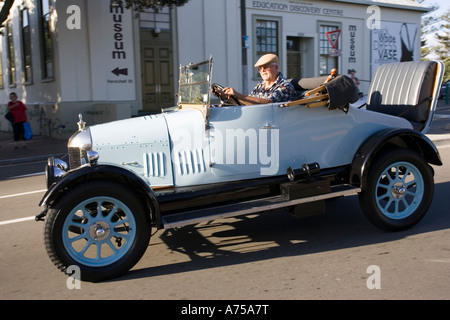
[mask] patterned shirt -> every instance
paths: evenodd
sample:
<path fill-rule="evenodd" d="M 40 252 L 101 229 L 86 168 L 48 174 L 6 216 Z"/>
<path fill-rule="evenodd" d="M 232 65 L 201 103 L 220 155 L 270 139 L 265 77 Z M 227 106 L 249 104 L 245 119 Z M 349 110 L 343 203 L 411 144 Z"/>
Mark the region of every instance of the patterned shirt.
<path fill-rule="evenodd" d="M 298 94 L 291 83 L 286 79 L 284 77 L 280 71 L 276 80 L 272 86 L 266 90 L 264 86 L 265 81 L 261 81 L 249 95 L 255 97 L 263 98 L 265 99 L 269 99 L 273 102 L 271 103 L 282 102 L 297 100 Z"/>

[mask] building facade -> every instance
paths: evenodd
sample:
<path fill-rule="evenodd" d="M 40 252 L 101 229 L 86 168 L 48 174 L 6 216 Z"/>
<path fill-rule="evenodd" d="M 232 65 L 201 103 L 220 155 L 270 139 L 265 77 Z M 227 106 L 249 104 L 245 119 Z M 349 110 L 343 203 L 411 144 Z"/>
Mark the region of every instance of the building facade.
<path fill-rule="evenodd" d="M 10 93 L 14 91 L 27 106 L 29 119 L 35 133 L 65 138 L 74 133 L 79 112 L 88 124 L 127 118 L 141 114 L 159 112 L 161 108 L 176 105 L 178 66 L 214 57 L 213 81 L 248 93 L 260 80 L 253 63 L 264 53 L 276 53 L 280 58 L 281 71 L 288 78 L 301 78 L 328 74 L 334 67 L 341 74 L 353 73 L 359 80 L 359 91 L 366 92 L 370 84 L 371 75 L 379 64 L 397 61 L 420 60 L 420 36 L 421 16 L 427 9 L 409 0 L 345 1 L 261 0 L 191 0 L 182 7 L 138 14 L 119 6 L 110 7 L 110 0 L 16 0 L 4 28 L 0 44 L 1 67 L 0 82 L 1 114 L 6 113 L 5 108 Z M 0 131 L 10 131 L 9 123 L 1 116 Z"/>

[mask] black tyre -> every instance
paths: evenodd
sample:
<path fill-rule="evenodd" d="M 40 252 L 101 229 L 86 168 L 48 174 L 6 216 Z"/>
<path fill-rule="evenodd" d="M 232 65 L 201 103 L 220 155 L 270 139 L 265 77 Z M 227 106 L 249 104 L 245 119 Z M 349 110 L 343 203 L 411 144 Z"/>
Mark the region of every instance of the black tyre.
<path fill-rule="evenodd" d="M 398 231 L 408 229 L 420 221 L 429 209 L 433 198 L 434 190 L 434 185 L 433 170 L 421 156 L 412 150 L 404 149 L 394 149 L 387 152 L 374 161 L 369 169 L 367 184 L 359 195 L 359 200 L 361 208 L 369 220 L 377 226 L 384 230 L 391 231 Z"/>
<path fill-rule="evenodd" d="M 116 277 L 132 268 L 140 259 L 148 246 L 151 233 L 151 223 L 143 201 L 122 184 L 109 181 L 96 181 L 78 185 L 68 191 L 55 202 L 47 213 L 44 232 L 45 245 L 49 256 L 53 263 L 63 272 L 71 265 L 79 265 L 81 280 L 95 282 Z"/>

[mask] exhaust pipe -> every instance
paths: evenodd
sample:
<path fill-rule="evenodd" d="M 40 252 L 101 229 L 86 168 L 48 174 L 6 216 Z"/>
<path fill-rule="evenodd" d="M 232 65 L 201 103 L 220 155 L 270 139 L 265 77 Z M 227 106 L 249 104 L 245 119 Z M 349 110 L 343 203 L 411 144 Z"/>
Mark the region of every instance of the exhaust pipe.
<path fill-rule="evenodd" d="M 309 164 L 304 163 L 300 169 L 295 170 L 290 167 L 288 167 L 287 171 L 287 175 L 290 181 L 298 180 L 304 178 L 302 179 L 306 179 L 308 178 L 312 175 L 316 174 L 320 172 L 320 167 L 318 163 L 314 162 Z"/>

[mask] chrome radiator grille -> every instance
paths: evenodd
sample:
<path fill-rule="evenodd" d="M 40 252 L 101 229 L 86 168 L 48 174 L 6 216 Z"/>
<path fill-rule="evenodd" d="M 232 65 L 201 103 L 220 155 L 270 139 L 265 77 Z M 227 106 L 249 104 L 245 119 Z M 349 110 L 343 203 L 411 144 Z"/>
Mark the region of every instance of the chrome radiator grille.
<path fill-rule="evenodd" d="M 82 160 L 82 156 L 80 148 L 70 147 L 68 148 L 69 158 L 69 165 L 70 169 L 73 169 L 78 167 L 81 166 L 82 163 L 81 158 Z"/>

